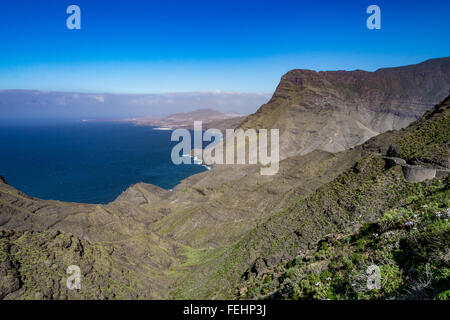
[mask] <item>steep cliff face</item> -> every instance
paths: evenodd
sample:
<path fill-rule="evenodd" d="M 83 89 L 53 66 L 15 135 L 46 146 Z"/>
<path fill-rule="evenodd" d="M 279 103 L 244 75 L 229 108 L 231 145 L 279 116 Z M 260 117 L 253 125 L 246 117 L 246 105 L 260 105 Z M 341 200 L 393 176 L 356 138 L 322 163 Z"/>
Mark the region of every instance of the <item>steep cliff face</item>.
<path fill-rule="evenodd" d="M 292 70 L 283 76 L 271 100 L 241 123 L 241 128 L 279 128 L 281 157 L 285 158 L 297 154 L 305 154 L 317 149 L 333 152 L 341 151 L 362 143 L 375 135 L 389 130 L 400 129 L 417 119 L 426 111 L 447 96 L 450 86 L 450 58 L 442 58 L 429 60 L 419 64 L 395 68 L 380 69 L 374 72 L 357 71 L 335 71 L 317 72 L 309 70 Z"/>

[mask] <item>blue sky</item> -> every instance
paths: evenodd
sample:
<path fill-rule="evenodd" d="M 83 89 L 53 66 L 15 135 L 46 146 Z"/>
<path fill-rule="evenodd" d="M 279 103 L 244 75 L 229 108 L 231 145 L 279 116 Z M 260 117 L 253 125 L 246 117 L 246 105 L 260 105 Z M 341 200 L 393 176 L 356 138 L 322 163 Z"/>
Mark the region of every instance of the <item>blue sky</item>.
<path fill-rule="evenodd" d="M 374 70 L 378 68 L 416 63 L 430 58 L 450 56 L 450 20 L 447 15 L 450 11 L 450 1 L 377 1 L 373 0 L 309 1 L 274 1 L 193 0 L 189 1 L 83 0 L 1 0 L 0 5 L 0 89 L 30 89 L 89 92 L 138 93 L 180 92 L 220 90 L 234 92 L 273 92 L 282 74 L 293 68 L 305 68 L 318 70 L 355 69 Z M 382 30 L 367 30 L 366 25 L 366 7 L 375 3 L 381 8 Z M 71 3 L 81 7 L 81 30 L 67 30 L 66 25 L 66 9 Z"/>

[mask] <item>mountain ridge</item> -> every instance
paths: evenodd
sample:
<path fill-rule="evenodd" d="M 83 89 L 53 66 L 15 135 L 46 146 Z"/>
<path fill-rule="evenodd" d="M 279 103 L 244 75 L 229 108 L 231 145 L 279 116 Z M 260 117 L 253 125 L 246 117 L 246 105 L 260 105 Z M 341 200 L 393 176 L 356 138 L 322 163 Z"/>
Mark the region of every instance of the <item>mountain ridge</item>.
<path fill-rule="evenodd" d="M 374 72 L 362 71 L 316 71 L 301 69 L 292 70 L 284 75 L 271 99 L 253 114 L 247 117 L 239 126 L 244 129 L 253 128 L 280 128 L 280 141 L 281 159 L 297 154 L 305 154 L 317 148 L 332 152 L 341 151 L 359 144 L 380 133 L 390 130 L 403 128 L 418 118 L 426 111 L 446 97 L 450 87 L 450 57 L 427 60 L 419 64 L 394 68 L 383 68 Z"/>

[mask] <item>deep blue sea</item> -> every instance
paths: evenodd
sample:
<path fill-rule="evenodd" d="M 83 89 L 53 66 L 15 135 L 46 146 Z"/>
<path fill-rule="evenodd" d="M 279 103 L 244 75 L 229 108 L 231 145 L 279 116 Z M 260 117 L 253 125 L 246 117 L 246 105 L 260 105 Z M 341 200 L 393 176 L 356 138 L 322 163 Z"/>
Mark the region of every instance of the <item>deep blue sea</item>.
<path fill-rule="evenodd" d="M 155 130 L 151 127 L 135 126 L 131 124 L 107 122 L 94 122 L 67 121 L 61 122 L 17 123 L 0 123 L 0 172 L 10 185 L 34 197 L 74 202 L 93 203 L 107 203 L 113 201 L 117 196 L 131 185 L 140 182 L 150 183 L 170 190 L 183 179 L 194 174 L 205 171 L 205 167 L 197 164 L 187 165 L 174 165 L 170 157 L 172 148 L 177 142 L 170 142 L 171 131 Z"/>

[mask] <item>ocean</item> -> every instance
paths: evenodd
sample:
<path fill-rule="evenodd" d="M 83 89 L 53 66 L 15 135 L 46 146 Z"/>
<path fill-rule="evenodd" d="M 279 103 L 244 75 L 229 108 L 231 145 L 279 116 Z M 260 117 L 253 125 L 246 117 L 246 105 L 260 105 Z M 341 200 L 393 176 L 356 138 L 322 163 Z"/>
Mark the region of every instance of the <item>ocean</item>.
<path fill-rule="evenodd" d="M 140 182 L 149 183 L 170 190 L 182 180 L 192 175 L 208 169 L 200 164 L 189 164 L 174 165 L 170 159 L 172 147 L 178 142 L 170 142 L 171 131 L 159 130 L 150 127 L 114 122 L 84 122 L 80 121 L 42 122 L 0 123 L 0 175 L 4 176 L 8 184 L 31 196 L 46 199 L 97 204 L 110 202 L 131 185 Z"/>

